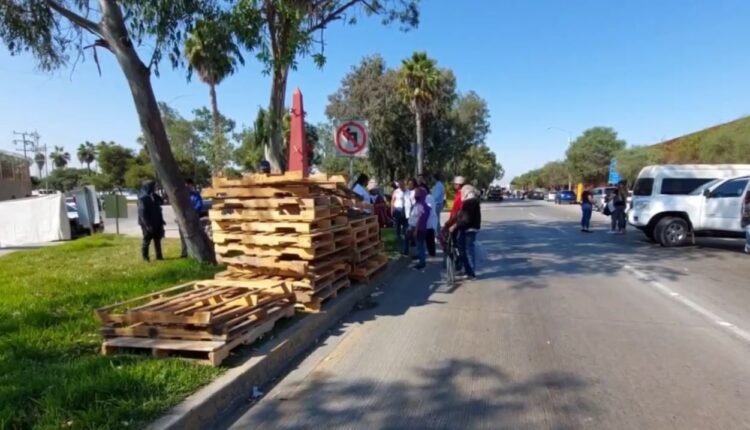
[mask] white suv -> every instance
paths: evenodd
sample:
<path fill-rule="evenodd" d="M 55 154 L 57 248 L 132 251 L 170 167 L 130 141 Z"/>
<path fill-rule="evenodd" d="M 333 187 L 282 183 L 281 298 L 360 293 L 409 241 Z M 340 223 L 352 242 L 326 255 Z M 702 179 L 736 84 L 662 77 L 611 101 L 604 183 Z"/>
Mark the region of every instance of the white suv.
<path fill-rule="evenodd" d="M 647 182 L 636 183 L 635 196 L 631 209 L 628 215 L 630 224 L 640 229 L 650 238 L 667 247 L 685 245 L 692 235 L 708 235 L 720 237 L 743 237 L 744 232 L 741 223 L 745 197 L 750 187 L 750 175 L 727 179 L 716 179 L 700 186 L 687 194 L 669 194 L 653 195 L 645 193 L 643 188 L 648 186 Z"/>

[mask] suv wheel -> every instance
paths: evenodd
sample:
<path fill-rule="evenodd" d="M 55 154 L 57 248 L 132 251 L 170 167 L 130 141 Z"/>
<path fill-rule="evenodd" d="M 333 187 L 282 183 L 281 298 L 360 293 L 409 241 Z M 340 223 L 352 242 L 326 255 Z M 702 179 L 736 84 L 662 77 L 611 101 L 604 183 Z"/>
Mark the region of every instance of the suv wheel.
<path fill-rule="evenodd" d="M 665 217 L 664 219 L 660 220 L 655 229 L 655 239 L 659 241 L 664 247 L 671 247 L 682 246 L 687 242 L 689 235 L 689 226 L 686 220 L 678 217 Z"/>

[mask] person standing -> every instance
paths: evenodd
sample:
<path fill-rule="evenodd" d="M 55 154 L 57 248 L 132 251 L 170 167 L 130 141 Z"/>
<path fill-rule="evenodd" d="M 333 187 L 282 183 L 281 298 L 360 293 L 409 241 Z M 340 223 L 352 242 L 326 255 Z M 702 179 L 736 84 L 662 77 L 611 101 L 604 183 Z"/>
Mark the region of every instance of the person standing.
<path fill-rule="evenodd" d="M 413 209 L 416 203 L 415 196 L 415 192 L 418 187 L 416 179 L 410 178 L 407 182 L 407 189 L 405 192 L 404 199 L 405 215 L 407 222 L 407 230 L 411 229 L 411 225 Z M 411 243 L 413 242 L 413 236 L 410 232 L 405 234 L 402 253 L 403 255 L 408 256 Z"/>
<path fill-rule="evenodd" d="M 625 234 L 626 222 L 626 210 L 628 193 L 626 181 L 619 181 L 613 200 L 614 210 L 614 216 L 617 228 L 616 234 Z"/>
<path fill-rule="evenodd" d="M 149 254 L 150 244 L 153 240 L 155 251 L 156 260 L 163 260 L 161 241 L 165 233 L 164 227 L 165 223 L 163 216 L 161 207 L 163 200 L 156 192 L 156 185 L 154 180 L 149 180 L 144 183 L 141 194 L 138 200 L 138 222 L 142 230 L 143 238 L 141 250 L 143 261 L 150 261 Z"/>
<path fill-rule="evenodd" d="M 405 189 L 402 181 L 397 181 L 393 183 L 394 188 L 391 197 L 391 214 L 393 219 L 395 232 L 397 238 L 401 238 L 401 234 L 405 229 L 406 222 L 405 209 Z"/>
<path fill-rule="evenodd" d="M 435 210 L 437 219 L 438 227 L 440 224 L 440 216 L 445 205 L 445 188 L 438 173 L 433 176 L 435 182 L 432 188 L 432 194 L 435 201 Z"/>
<path fill-rule="evenodd" d="M 581 231 L 587 233 L 591 233 L 590 227 L 590 223 L 592 215 L 593 209 L 593 199 L 592 195 L 590 191 L 587 190 L 582 192 L 581 201 L 582 218 L 581 221 Z"/>
<path fill-rule="evenodd" d="M 352 189 L 352 191 L 360 197 L 364 203 L 371 203 L 370 196 L 366 188 L 369 181 L 369 177 L 364 173 L 359 175 Z"/>
<path fill-rule="evenodd" d="M 481 217 L 480 196 L 476 189 L 470 185 L 464 185 L 461 189 L 461 208 L 458 212 L 456 222 L 451 227 L 451 232 L 456 231 L 457 244 L 462 267 L 467 278 L 472 279 L 476 278 L 476 250 L 475 248 L 476 236 L 481 226 Z"/>
<path fill-rule="evenodd" d="M 426 244 L 428 254 L 433 258 L 436 254 L 436 233 L 439 229 L 438 218 L 435 208 L 435 202 L 431 192 L 427 184 L 421 184 L 420 188 L 424 189 L 427 193 L 425 201 L 428 206 L 431 210 L 427 225 Z"/>
<path fill-rule="evenodd" d="M 187 187 L 189 191 L 190 199 L 191 206 L 198 216 L 199 218 L 203 210 L 203 200 L 200 194 L 196 189 L 195 184 L 193 180 L 188 178 L 185 182 Z M 180 258 L 188 258 L 188 252 L 187 245 L 185 239 L 185 235 L 180 227 L 178 229 L 180 235 L 181 247 L 181 253 Z"/>
<path fill-rule="evenodd" d="M 415 202 L 409 221 L 409 230 L 411 235 L 415 242 L 417 257 L 417 263 L 413 268 L 420 270 L 426 267 L 426 237 L 428 226 L 429 217 L 431 210 L 426 203 L 426 191 L 423 187 L 418 187 L 414 190 Z"/>
<path fill-rule="evenodd" d="M 389 213 L 387 204 L 380 190 L 379 184 L 375 180 L 370 180 L 368 184 L 368 192 L 373 205 L 375 215 L 377 216 L 379 226 L 381 229 L 386 227 L 389 222 Z"/>

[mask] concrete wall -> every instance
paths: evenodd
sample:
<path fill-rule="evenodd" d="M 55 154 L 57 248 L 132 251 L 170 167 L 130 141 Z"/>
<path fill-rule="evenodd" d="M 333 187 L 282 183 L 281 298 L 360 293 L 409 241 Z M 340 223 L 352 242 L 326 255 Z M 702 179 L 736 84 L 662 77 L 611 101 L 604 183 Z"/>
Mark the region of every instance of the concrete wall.
<path fill-rule="evenodd" d="M 0 201 L 9 200 L 15 196 L 15 198 L 23 198 L 31 195 L 32 188 L 30 180 L 25 181 L 12 179 L 0 179 Z"/>

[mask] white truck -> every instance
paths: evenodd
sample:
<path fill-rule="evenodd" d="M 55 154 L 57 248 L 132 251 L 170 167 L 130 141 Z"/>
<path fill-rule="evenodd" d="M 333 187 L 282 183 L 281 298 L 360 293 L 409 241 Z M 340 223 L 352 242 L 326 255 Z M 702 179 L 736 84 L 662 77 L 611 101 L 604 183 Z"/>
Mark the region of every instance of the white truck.
<path fill-rule="evenodd" d="M 646 236 L 666 247 L 680 246 L 691 242 L 695 236 L 702 235 L 720 237 L 744 237 L 744 232 L 741 226 L 741 217 L 750 186 L 750 165 L 663 165 L 646 167 L 642 170 L 634 186 L 632 206 L 628 214 L 629 223 L 644 232 Z"/>

